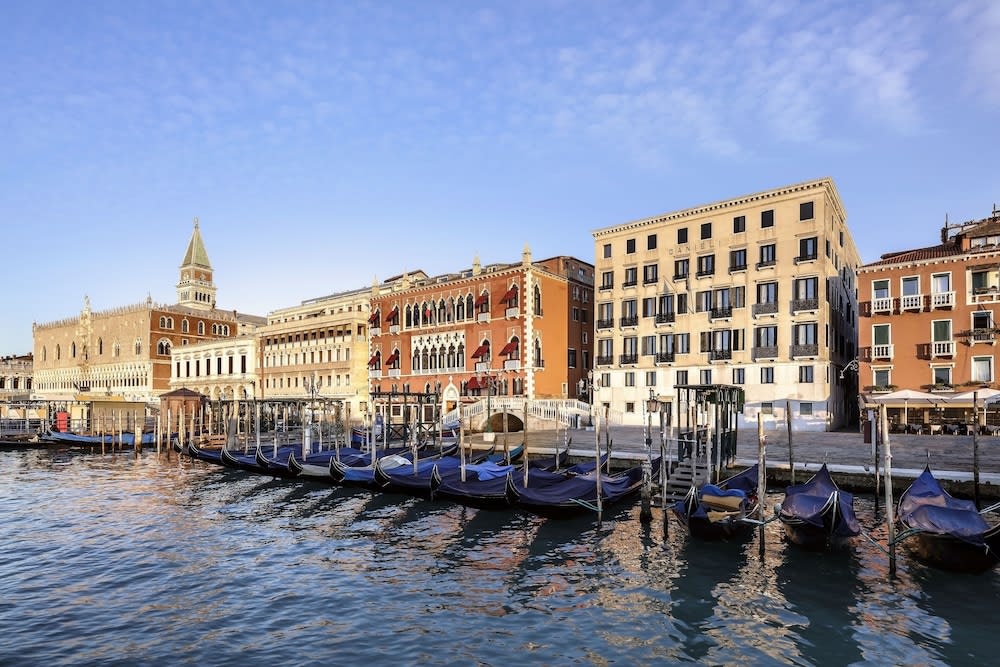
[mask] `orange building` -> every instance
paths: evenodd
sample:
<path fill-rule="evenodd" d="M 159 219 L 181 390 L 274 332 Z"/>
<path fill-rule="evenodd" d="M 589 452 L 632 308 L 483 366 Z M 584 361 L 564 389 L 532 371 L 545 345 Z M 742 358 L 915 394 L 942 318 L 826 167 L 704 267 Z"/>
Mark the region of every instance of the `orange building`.
<path fill-rule="evenodd" d="M 521 263 L 480 266 L 477 259 L 471 268 L 454 274 L 413 279 L 406 275 L 386 281 L 392 290 L 374 288 L 371 301 L 369 378 L 372 390 L 436 393 L 450 410 L 458 401 L 471 401 L 487 395 L 555 399 L 578 398 L 580 382 L 592 366 L 592 316 L 593 264 L 564 255 L 534 262 L 526 246 Z"/>
<path fill-rule="evenodd" d="M 1000 214 L 995 210 L 989 219 L 947 226 L 941 230 L 941 244 L 886 254 L 878 261 L 863 266 L 858 273 L 861 307 L 860 346 L 860 385 L 863 392 L 877 395 L 899 389 L 909 389 L 939 394 L 944 405 L 954 394 L 996 384 L 996 312 L 1000 307 Z"/>

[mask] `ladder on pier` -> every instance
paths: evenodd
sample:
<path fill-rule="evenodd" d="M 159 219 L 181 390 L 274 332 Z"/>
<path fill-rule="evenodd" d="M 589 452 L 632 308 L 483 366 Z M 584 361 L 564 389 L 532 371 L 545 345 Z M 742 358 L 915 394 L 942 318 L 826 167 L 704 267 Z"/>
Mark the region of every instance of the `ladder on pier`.
<path fill-rule="evenodd" d="M 708 461 L 702 458 L 688 457 L 675 465 L 665 483 L 666 491 L 665 496 L 668 503 L 677 501 L 685 497 L 691 487 L 706 483 L 709 479 Z M 658 491 L 655 496 L 658 500 L 665 495 Z"/>

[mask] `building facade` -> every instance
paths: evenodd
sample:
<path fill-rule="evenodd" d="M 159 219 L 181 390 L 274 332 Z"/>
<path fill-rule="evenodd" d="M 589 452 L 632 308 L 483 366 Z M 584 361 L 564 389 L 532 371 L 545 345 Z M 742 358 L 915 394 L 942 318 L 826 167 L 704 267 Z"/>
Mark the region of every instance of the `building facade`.
<path fill-rule="evenodd" d="M 300 305 L 270 312 L 265 326 L 258 331 L 260 354 L 261 398 L 288 399 L 320 399 L 340 401 L 349 409 L 351 415 L 360 415 L 367 405 L 368 395 L 367 368 L 368 330 L 371 290 L 364 288 L 303 301 Z"/>
<path fill-rule="evenodd" d="M 251 334 L 229 338 L 217 339 L 195 344 L 173 347 L 171 351 L 171 375 L 169 385 L 171 390 L 190 389 L 212 400 L 229 399 L 250 399 L 258 396 L 257 388 L 259 383 L 258 364 L 258 337 Z"/>
<path fill-rule="evenodd" d="M 1000 216 L 995 209 L 991 216 L 982 220 L 942 228 L 941 244 L 882 255 L 881 259 L 866 265 L 858 272 L 861 304 L 860 349 L 861 388 L 865 392 L 877 394 L 903 389 L 940 393 L 944 399 L 950 394 L 996 384 L 996 312 L 1000 307 Z"/>
<path fill-rule="evenodd" d="M 36 398 L 51 400 L 89 399 L 98 396 L 116 395 L 131 401 L 155 401 L 157 396 L 170 388 L 172 350 L 177 347 L 249 333 L 264 322 L 263 318 L 216 309 L 213 275 L 196 218 L 195 224 L 180 271 L 180 280 L 177 286 L 177 305 L 156 304 L 148 296 L 145 302 L 102 311 L 93 311 L 87 296 L 79 316 L 43 324 L 33 323 L 34 370 L 35 374 L 33 394 Z"/>
<path fill-rule="evenodd" d="M 0 401 L 23 400 L 29 398 L 32 389 L 33 365 L 33 358 L 31 354 L 26 355 L 8 356 L 0 358 Z"/>
<path fill-rule="evenodd" d="M 854 358 L 857 344 L 856 272 L 861 262 L 846 223 L 846 213 L 832 179 L 821 179 L 635 221 L 595 231 L 596 317 L 595 401 L 623 414 L 624 423 L 644 424 L 643 403 L 652 392 L 662 400 L 673 401 L 677 385 L 734 384 L 746 390 L 741 424 L 756 423 L 758 412 L 782 421 L 790 408 L 796 430 L 824 430 L 838 427 L 856 414 L 853 376 L 843 371 Z"/>
<path fill-rule="evenodd" d="M 405 275 L 390 282 L 388 290 L 372 291 L 368 375 L 372 389 L 381 392 L 399 391 L 438 394 L 448 411 L 460 402 L 472 402 L 488 395 L 541 399 L 578 398 L 580 380 L 586 377 L 592 361 L 592 315 L 593 265 L 576 258 L 561 256 L 534 262 L 527 246 L 519 263 L 481 266 L 477 258 L 470 269 L 434 277 Z"/>

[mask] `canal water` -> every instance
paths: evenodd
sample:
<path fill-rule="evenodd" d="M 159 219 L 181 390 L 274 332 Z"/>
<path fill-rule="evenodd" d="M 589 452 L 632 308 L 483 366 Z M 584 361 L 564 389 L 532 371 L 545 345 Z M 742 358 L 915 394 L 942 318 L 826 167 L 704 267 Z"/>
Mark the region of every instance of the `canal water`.
<path fill-rule="evenodd" d="M 0 453 L 0 664 L 36 665 L 647 665 L 692 662 L 711 664 L 994 664 L 1000 574 L 960 575 L 930 570 L 902 556 L 896 578 L 889 578 L 887 556 L 862 541 L 849 554 L 806 554 L 784 543 L 777 523 L 767 526 L 763 559 L 756 536 L 743 543 L 706 544 L 689 541 L 675 522 L 664 535 L 659 512 L 651 527 L 638 522 L 638 507 L 621 508 L 598 524 L 594 518 L 557 522 L 514 511 L 491 514 L 455 505 L 257 476 L 182 458 L 38 450 Z M 857 499 L 863 525 L 875 525 L 873 500 Z"/>

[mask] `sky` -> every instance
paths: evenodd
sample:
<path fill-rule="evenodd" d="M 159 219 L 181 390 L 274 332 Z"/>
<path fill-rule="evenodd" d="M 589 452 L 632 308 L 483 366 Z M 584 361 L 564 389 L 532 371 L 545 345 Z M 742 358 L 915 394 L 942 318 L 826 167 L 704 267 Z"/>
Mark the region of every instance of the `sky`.
<path fill-rule="evenodd" d="M 594 261 L 594 229 L 826 176 L 835 179 L 863 263 L 890 251 L 936 244 L 946 215 L 952 223 L 987 217 L 1000 195 L 1000 2 L 972 0 L 954 2 L 608 1 L 404 2 L 53 2 L 5 3 L 0 22 L 0 204 L 5 283 L 0 330 L 0 356 L 32 351 L 32 325 L 79 315 L 86 295 L 96 311 L 142 302 L 175 303 L 178 271 L 196 216 L 214 269 L 220 307 L 258 315 L 419 268 L 432 275 L 468 268 L 477 254 L 483 263 L 518 261 L 526 243 L 536 259 L 564 254 Z"/>

